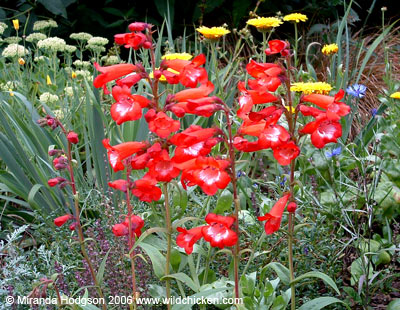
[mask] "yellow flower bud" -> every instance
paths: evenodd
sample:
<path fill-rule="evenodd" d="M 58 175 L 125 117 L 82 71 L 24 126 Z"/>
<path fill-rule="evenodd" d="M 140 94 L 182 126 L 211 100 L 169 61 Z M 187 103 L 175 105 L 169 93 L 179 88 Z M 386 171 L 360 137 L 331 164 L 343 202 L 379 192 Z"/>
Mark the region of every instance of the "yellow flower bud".
<path fill-rule="evenodd" d="M 15 30 L 19 30 L 19 20 L 17 19 L 13 19 L 15 20 L 12 20 L 13 25 Z"/>
<path fill-rule="evenodd" d="M 13 89 L 9 89 L 10 96 L 14 96 L 14 94 L 12 90 Z"/>
<path fill-rule="evenodd" d="M 77 75 L 75 71 L 74 70 L 71 74 L 71 76 L 74 80 L 77 76 Z"/>
<path fill-rule="evenodd" d="M 20 65 L 24 65 L 25 64 L 25 60 L 23 58 L 19 58 L 18 61 L 18 62 Z"/>
<path fill-rule="evenodd" d="M 48 74 L 46 78 L 47 80 L 47 85 L 52 85 L 52 83 L 51 79 L 49 75 Z"/>

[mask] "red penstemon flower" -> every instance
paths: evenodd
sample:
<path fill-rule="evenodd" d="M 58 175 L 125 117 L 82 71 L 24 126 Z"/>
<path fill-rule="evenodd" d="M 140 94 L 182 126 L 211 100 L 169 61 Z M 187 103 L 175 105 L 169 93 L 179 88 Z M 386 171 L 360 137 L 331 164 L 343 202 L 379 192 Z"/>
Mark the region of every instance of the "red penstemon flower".
<path fill-rule="evenodd" d="M 326 117 L 331 121 L 339 121 L 342 116 L 346 116 L 350 111 L 350 107 L 344 103 L 339 101 L 344 97 L 344 91 L 341 89 L 334 97 L 325 95 L 317 94 L 312 94 L 304 96 L 302 100 L 304 102 L 310 102 L 326 110 Z"/>
<path fill-rule="evenodd" d="M 69 220 L 73 219 L 74 218 L 73 215 L 69 214 L 67 214 L 62 216 L 61 216 L 54 219 L 54 224 L 59 227 L 63 225 Z"/>
<path fill-rule="evenodd" d="M 139 198 L 141 201 L 150 202 L 159 200 L 161 197 L 162 193 L 161 189 L 156 186 L 157 182 L 155 179 L 152 179 L 148 177 L 143 178 L 135 181 L 134 183 L 134 187 L 132 190 L 132 194 Z"/>
<path fill-rule="evenodd" d="M 163 138 L 167 138 L 171 133 L 179 130 L 180 126 L 180 121 L 174 120 L 168 116 L 162 111 L 157 113 L 154 109 L 151 109 L 146 113 L 145 118 L 148 124 L 150 131 L 156 133 L 159 137 Z"/>
<path fill-rule="evenodd" d="M 169 182 L 180 174 L 180 170 L 170 158 L 167 150 L 164 149 L 159 156 L 156 157 L 149 160 L 147 167 L 149 168 L 148 175 L 152 178 L 158 181 L 163 182 Z"/>
<path fill-rule="evenodd" d="M 176 243 L 179 247 L 184 248 L 186 253 L 189 255 L 193 252 L 193 247 L 195 243 L 203 237 L 202 229 L 206 226 L 199 226 L 201 227 L 197 227 L 187 230 L 184 228 L 180 227 L 176 228 L 179 233 L 176 239 Z"/>
<path fill-rule="evenodd" d="M 96 77 L 93 82 L 93 84 L 96 88 L 100 88 L 104 86 L 105 84 L 114 80 L 121 77 L 136 71 L 137 67 L 135 65 L 131 64 L 119 64 L 105 67 L 101 67 L 98 63 L 95 62 L 94 65 L 95 67 L 101 74 Z"/>
<path fill-rule="evenodd" d="M 268 213 L 263 216 L 258 217 L 259 222 L 260 221 L 266 221 L 265 226 L 265 231 L 267 235 L 276 232 L 280 227 L 281 222 L 283 213 L 287 203 L 290 197 L 290 194 L 286 194 L 286 195 L 279 199 Z"/>
<path fill-rule="evenodd" d="M 299 132 L 303 134 L 311 134 L 311 141 L 314 146 L 318 148 L 322 148 L 328 143 L 336 143 L 338 138 L 340 138 L 342 134 L 342 128 L 340 123 L 336 121 L 332 121 L 325 118 L 321 118 L 317 120 L 309 123 L 300 130 Z"/>
<path fill-rule="evenodd" d="M 268 42 L 269 47 L 265 50 L 265 54 L 267 55 L 271 55 L 279 53 L 284 57 L 288 55 L 289 55 L 289 43 L 285 41 L 279 40 L 272 40 Z"/>
<path fill-rule="evenodd" d="M 211 244 L 212 247 L 218 247 L 222 249 L 226 246 L 233 246 L 237 243 L 238 239 L 237 233 L 230 229 L 234 222 L 235 222 L 235 218 L 230 216 L 223 216 L 212 213 L 209 213 L 205 219 L 209 225 L 202 228 L 202 231 L 204 239 Z"/>
<path fill-rule="evenodd" d="M 142 109 L 148 106 L 150 102 L 147 98 L 139 95 L 131 95 L 131 89 L 124 85 L 123 87 L 118 86 L 114 86 L 112 90 L 112 95 L 116 101 L 111 107 L 111 115 L 114 121 L 119 125 L 127 121 L 139 120 L 142 116 Z"/>
<path fill-rule="evenodd" d="M 127 191 L 128 187 L 128 181 L 123 179 L 119 179 L 112 182 L 108 182 L 108 185 L 112 188 L 125 192 Z"/>
<path fill-rule="evenodd" d="M 103 145 L 107 150 L 109 161 L 112 167 L 115 172 L 126 169 L 122 161 L 132 155 L 146 148 L 147 144 L 143 142 L 127 142 L 112 146 L 109 143 L 109 139 L 103 139 Z"/>
<path fill-rule="evenodd" d="M 181 177 L 181 182 L 183 187 L 197 185 L 201 187 L 204 192 L 208 195 L 213 195 L 220 189 L 225 189 L 231 180 L 229 174 L 225 170 L 230 165 L 229 161 L 225 160 L 218 160 L 214 158 L 210 157 L 203 157 L 199 156 L 199 157 L 177 165 L 183 171 Z"/>
<path fill-rule="evenodd" d="M 289 165 L 293 159 L 294 160 L 300 153 L 300 149 L 293 141 L 289 141 L 289 142 L 280 145 L 274 148 L 273 149 L 273 153 L 274 157 L 278 162 L 279 164 L 284 165 Z"/>
<path fill-rule="evenodd" d="M 113 225 L 112 230 L 113 234 L 116 236 L 123 236 L 128 235 L 129 231 L 129 217 L 126 217 L 124 221 L 124 222 Z M 141 229 L 143 228 L 144 224 L 144 222 L 142 218 L 136 215 L 131 215 L 130 220 L 131 218 L 131 222 L 132 234 L 136 234 L 137 237 L 140 237 L 141 233 Z"/>

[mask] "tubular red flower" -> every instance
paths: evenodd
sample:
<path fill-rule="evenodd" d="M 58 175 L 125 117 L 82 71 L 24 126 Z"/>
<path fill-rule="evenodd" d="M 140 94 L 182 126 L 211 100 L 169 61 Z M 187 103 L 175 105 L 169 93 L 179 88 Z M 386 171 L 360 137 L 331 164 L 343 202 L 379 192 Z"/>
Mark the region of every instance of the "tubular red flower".
<path fill-rule="evenodd" d="M 208 96 L 213 90 L 214 92 L 214 86 L 209 80 L 207 83 L 203 84 L 199 87 L 198 88 L 186 89 L 179 92 L 174 95 L 174 99 L 178 102 L 183 102 L 188 100 L 189 99 L 197 99 L 202 98 Z"/>
<path fill-rule="evenodd" d="M 178 131 L 180 127 L 180 123 L 178 120 L 174 120 L 168 116 L 163 112 L 156 113 L 155 109 L 151 109 L 146 113 L 145 118 L 148 124 L 150 132 L 153 132 L 162 138 L 166 138 L 173 132 Z"/>
<path fill-rule="evenodd" d="M 67 138 L 69 142 L 73 144 L 77 144 L 79 141 L 78 134 L 72 131 L 68 133 Z"/>
<path fill-rule="evenodd" d="M 300 148 L 292 141 L 290 141 L 286 143 L 274 148 L 273 150 L 273 154 L 274 158 L 278 161 L 279 164 L 284 165 L 289 165 L 291 161 L 297 157 L 300 153 Z"/>
<path fill-rule="evenodd" d="M 218 247 L 222 249 L 226 246 L 233 246 L 237 243 L 238 239 L 237 233 L 230 229 L 235 221 L 235 217 L 218 215 L 213 213 L 209 213 L 205 219 L 209 225 L 202 228 L 202 231 L 204 239 L 211 244 L 212 247 Z"/>
<path fill-rule="evenodd" d="M 268 42 L 269 48 L 266 49 L 265 52 L 266 55 L 270 55 L 274 54 L 281 53 L 282 56 L 286 56 L 289 54 L 289 50 L 288 49 L 289 45 L 287 42 L 280 40 L 272 40 Z"/>
<path fill-rule="evenodd" d="M 323 148 L 327 144 L 332 142 L 336 143 L 338 138 L 340 138 L 342 134 L 342 128 L 340 123 L 336 121 L 331 121 L 326 118 L 321 118 L 321 119 L 308 123 L 304 128 L 299 131 L 300 133 L 307 134 L 311 134 L 311 141 L 314 146 L 318 148 Z"/>
<path fill-rule="evenodd" d="M 253 152 L 258 151 L 264 149 L 264 147 L 263 146 L 259 144 L 259 140 L 251 142 L 244 138 L 239 136 L 238 136 L 234 138 L 234 140 L 233 144 L 236 149 L 243 152 Z"/>
<path fill-rule="evenodd" d="M 116 102 L 111 107 L 111 115 L 118 125 L 122 124 L 123 122 L 137 120 L 142 117 L 142 108 L 147 107 L 150 102 L 147 98 L 139 95 L 132 95 L 130 89 L 126 86 L 114 86 L 112 90 L 112 94 Z"/>
<path fill-rule="evenodd" d="M 115 236 L 123 236 L 128 235 L 129 232 L 128 227 L 123 224 L 119 223 L 114 225 L 113 224 L 112 231 Z"/>
<path fill-rule="evenodd" d="M 134 182 L 134 187 L 132 190 L 132 194 L 139 198 L 141 201 L 150 202 L 159 200 L 161 197 L 162 193 L 161 189 L 154 185 L 158 182 L 156 180 L 148 178 L 143 178 Z"/>
<path fill-rule="evenodd" d="M 105 67 L 101 67 L 98 63 L 95 62 L 94 65 L 95 67 L 101 74 L 97 76 L 94 80 L 93 84 L 96 88 L 100 88 L 102 87 L 107 83 L 121 77 L 133 72 L 138 68 L 135 65 L 131 64 L 119 64 Z"/>
<path fill-rule="evenodd" d="M 263 216 L 258 217 L 259 222 L 260 221 L 267 221 L 264 226 L 266 234 L 268 235 L 273 233 L 277 231 L 280 227 L 281 222 L 284 209 L 290 197 L 289 193 L 278 200 L 272 208 L 269 213 L 268 213 Z"/>
<path fill-rule="evenodd" d="M 180 133 L 174 135 L 169 141 L 174 145 L 184 147 L 188 147 L 202 141 L 205 141 L 217 134 L 221 130 L 216 128 L 203 128 L 197 125 L 192 125 Z"/>
<path fill-rule="evenodd" d="M 270 147 L 274 149 L 275 148 L 280 146 L 285 143 L 290 139 L 290 135 L 285 128 L 279 125 L 268 125 L 259 136 L 260 142 L 260 146 L 261 144 L 264 148 L 268 148 Z"/>
<path fill-rule="evenodd" d="M 73 219 L 73 215 L 69 214 L 67 214 L 62 216 L 61 216 L 54 219 L 54 224 L 59 227 L 60 227 L 65 224 L 68 220 Z"/>
<path fill-rule="evenodd" d="M 193 247 L 195 243 L 203 237 L 202 230 L 204 226 L 199 226 L 201 227 L 197 227 L 187 230 L 184 228 L 180 227 L 176 228 L 179 233 L 176 240 L 176 244 L 180 247 L 185 249 L 185 251 L 189 256 L 193 251 Z"/>
<path fill-rule="evenodd" d="M 197 185 L 201 187 L 204 192 L 208 195 L 214 195 L 218 189 L 224 189 L 229 184 L 230 180 L 229 174 L 224 170 L 230 165 L 229 161 L 225 160 L 217 160 L 211 157 L 200 157 L 177 165 L 183 172 L 181 178 L 181 182 L 183 187 Z"/>
<path fill-rule="evenodd" d="M 151 178 L 155 179 L 161 182 L 169 182 L 180 174 L 180 169 L 176 167 L 175 163 L 170 159 L 168 152 L 164 149 L 161 153 L 161 155 L 154 158 L 150 159 L 146 166 L 149 168 L 148 174 Z"/>
<path fill-rule="evenodd" d="M 61 183 L 67 182 L 66 181 L 66 179 L 61 177 L 57 177 L 55 178 L 49 179 L 48 181 L 48 185 L 51 187 L 53 187 Z"/>
<path fill-rule="evenodd" d="M 145 29 L 149 29 L 153 26 L 152 25 L 147 23 L 141 22 L 134 22 L 130 24 L 129 25 L 128 27 L 130 31 L 135 32 L 140 31 L 144 31 Z"/>
<path fill-rule="evenodd" d="M 131 219 L 130 217 L 131 222 L 132 232 L 138 237 L 140 237 L 142 233 L 141 230 L 144 226 L 144 222 L 142 218 L 136 215 L 131 215 Z M 129 230 L 129 217 L 127 216 L 122 224 L 126 226 Z"/>
<path fill-rule="evenodd" d="M 126 86 L 130 88 L 142 79 L 142 77 L 140 74 L 134 73 L 129 75 L 124 78 L 116 80 L 116 84 L 119 86 Z"/>
<path fill-rule="evenodd" d="M 345 92 L 341 89 L 334 97 L 325 95 L 317 94 L 312 94 L 304 96 L 303 99 L 304 102 L 310 102 L 326 110 L 326 116 L 329 120 L 334 121 L 338 121 L 343 116 L 347 115 L 350 111 L 350 107 L 344 103 L 339 101 L 343 98 Z"/>
<path fill-rule="evenodd" d="M 108 182 L 108 185 L 112 188 L 125 192 L 127 191 L 127 188 L 128 184 L 127 180 L 121 179 L 119 179 L 112 182 Z"/>
<path fill-rule="evenodd" d="M 112 167 L 115 172 L 126 169 L 122 161 L 128 157 L 144 149 L 147 145 L 143 142 L 127 142 L 112 146 L 109 143 L 109 139 L 103 139 L 103 145 L 107 150 L 109 161 Z"/>
<path fill-rule="evenodd" d="M 273 77 L 277 77 L 282 71 L 281 67 L 279 65 L 272 63 L 259 63 L 253 60 L 252 59 L 248 65 L 247 63 L 246 69 L 247 71 L 252 77 L 257 78 L 262 78 L 266 76 Z"/>

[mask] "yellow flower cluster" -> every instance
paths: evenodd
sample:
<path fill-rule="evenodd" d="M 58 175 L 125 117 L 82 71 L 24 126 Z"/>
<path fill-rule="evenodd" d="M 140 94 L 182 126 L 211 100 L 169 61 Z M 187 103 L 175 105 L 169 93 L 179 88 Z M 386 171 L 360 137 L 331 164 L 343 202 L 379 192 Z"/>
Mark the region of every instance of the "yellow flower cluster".
<path fill-rule="evenodd" d="M 400 99 L 400 92 L 396 92 L 392 94 L 391 93 L 390 97 L 396 99 Z"/>
<path fill-rule="evenodd" d="M 196 30 L 204 36 L 205 38 L 213 40 L 216 40 L 225 35 L 230 33 L 230 31 L 223 27 L 213 27 L 209 28 L 209 27 L 202 26 L 196 29 Z"/>
<path fill-rule="evenodd" d="M 255 27 L 260 30 L 265 30 L 271 28 L 277 27 L 284 23 L 282 21 L 280 18 L 274 17 L 259 17 L 257 18 L 249 19 L 246 23 L 250 25 Z"/>
<path fill-rule="evenodd" d="M 299 21 L 304 22 L 308 20 L 308 19 L 306 15 L 299 13 L 294 13 L 284 16 L 283 19 L 285 21 L 293 21 L 297 23 L 301 22 Z"/>
<path fill-rule="evenodd" d="M 337 53 L 338 49 L 338 45 L 334 43 L 332 44 L 324 45 L 322 49 L 322 53 L 326 55 L 329 55 Z"/>
<path fill-rule="evenodd" d="M 332 90 L 332 86 L 329 84 L 325 82 L 310 82 L 306 83 L 300 82 L 296 82 L 298 83 L 293 83 L 290 88 L 291 91 L 301 92 L 306 95 L 309 94 L 315 93 L 320 94 L 327 94 Z"/>
<path fill-rule="evenodd" d="M 193 57 L 191 54 L 187 53 L 170 53 L 162 56 L 161 59 L 170 60 L 176 59 L 189 60 Z"/>

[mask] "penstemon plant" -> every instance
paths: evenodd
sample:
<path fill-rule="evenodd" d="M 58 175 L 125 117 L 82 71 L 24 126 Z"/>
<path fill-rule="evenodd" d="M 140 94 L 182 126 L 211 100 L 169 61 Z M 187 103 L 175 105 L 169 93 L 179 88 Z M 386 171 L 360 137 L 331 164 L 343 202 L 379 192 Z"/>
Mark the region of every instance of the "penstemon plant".
<path fill-rule="evenodd" d="M 340 119 L 349 113 L 350 108 L 339 100 L 343 97 L 342 89 L 334 97 L 326 95 L 331 90 L 322 83 L 293 83 L 294 69 L 291 63 L 293 55 L 288 42 L 277 40 L 269 41 L 264 55 L 280 55 L 279 63 L 259 63 L 253 60 L 246 66 L 247 73 L 254 79 L 247 80 L 248 90 L 245 82 L 238 82 L 239 95 L 238 100 L 239 108 L 236 112 L 219 98 L 211 95 L 215 88 L 203 66 L 207 60 L 202 53 L 191 60 L 183 59 L 177 54 L 164 60 L 156 68 L 155 47 L 152 41 L 152 24 L 136 22 L 129 25 L 130 33 L 115 35 L 115 42 L 128 48 L 136 50 L 141 48 L 150 50 L 152 73 L 148 74 L 142 64 L 120 64 L 107 67 L 95 66 L 100 73 L 94 80 L 94 86 L 109 94 L 106 83 L 116 80 L 116 84 L 112 89 L 112 95 L 115 100 L 111 107 L 111 115 L 117 125 L 141 119 L 144 109 L 148 109 L 144 116 L 152 136 L 152 140 L 140 142 L 133 141 L 111 146 L 107 138 L 103 143 L 108 152 L 109 161 L 114 171 L 126 171 L 126 177 L 109 183 L 110 187 L 124 192 L 126 196 L 127 215 L 124 221 L 113 226 L 113 233 L 117 236 L 128 236 L 132 271 L 133 296 L 137 296 L 135 280 L 134 253 L 135 234 L 139 238 L 144 221 L 135 214 L 130 202 L 131 194 L 140 200 L 150 203 L 164 197 L 167 248 L 165 266 L 166 293 L 168 300 L 171 296 L 170 277 L 170 268 L 173 232 L 170 213 L 168 184 L 180 176 L 183 188 L 197 185 L 208 195 L 215 195 L 219 189 L 224 189 L 232 182 L 234 210 L 231 215 L 207 214 L 204 221 L 208 224 L 190 228 L 178 227 L 177 245 L 185 250 L 188 255 L 192 253 L 194 244 L 202 238 L 213 247 L 223 248 L 231 246 L 234 260 L 234 296 L 238 299 L 241 295 L 239 284 L 240 243 L 239 212 L 240 206 L 237 187 L 236 158 L 239 152 L 254 152 L 270 148 L 279 165 L 290 166 L 290 190 L 283 195 L 266 215 L 257 218 L 265 223 L 266 235 L 276 232 L 279 228 L 286 205 L 289 213 L 288 224 L 288 244 L 291 296 L 291 307 L 295 310 L 295 275 L 293 263 L 293 244 L 294 216 L 297 206 L 295 195 L 295 181 L 296 159 L 300 153 L 300 139 L 310 133 L 312 145 L 321 149 L 328 143 L 336 142 L 342 134 Z M 219 112 L 224 113 L 226 128 L 204 128 L 194 124 L 177 134 L 182 127 L 181 119 L 187 114 L 205 117 L 210 117 Z M 186 89 L 163 97 L 164 93 L 160 92 L 160 82 L 171 84 L 182 84 Z M 131 88 L 142 79 L 150 85 L 151 93 L 146 96 L 132 94 Z M 225 144 L 226 153 L 216 157 L 210 156 L 213 147 L 221 143 Z M 224 33 L 211 29 L 204 36 L 210 40 L 218 40 Z M 131 176 L 132 170 L 145 170 L 146 172 L 141 179 L 133 180 Z M 312 121 L 303 126 L 299 121 L 300 115 L 315 117 Z M 233 119 L 242 121 L 241 125 L 236 131 L 233 127 Z M 260 110 L 258 106 L 267 103 L 271 105 Z M 311 103 L 322 109 L 310 106 L 306 103 Z M 303 92 L 296 96 L 294 91 Z"/>

